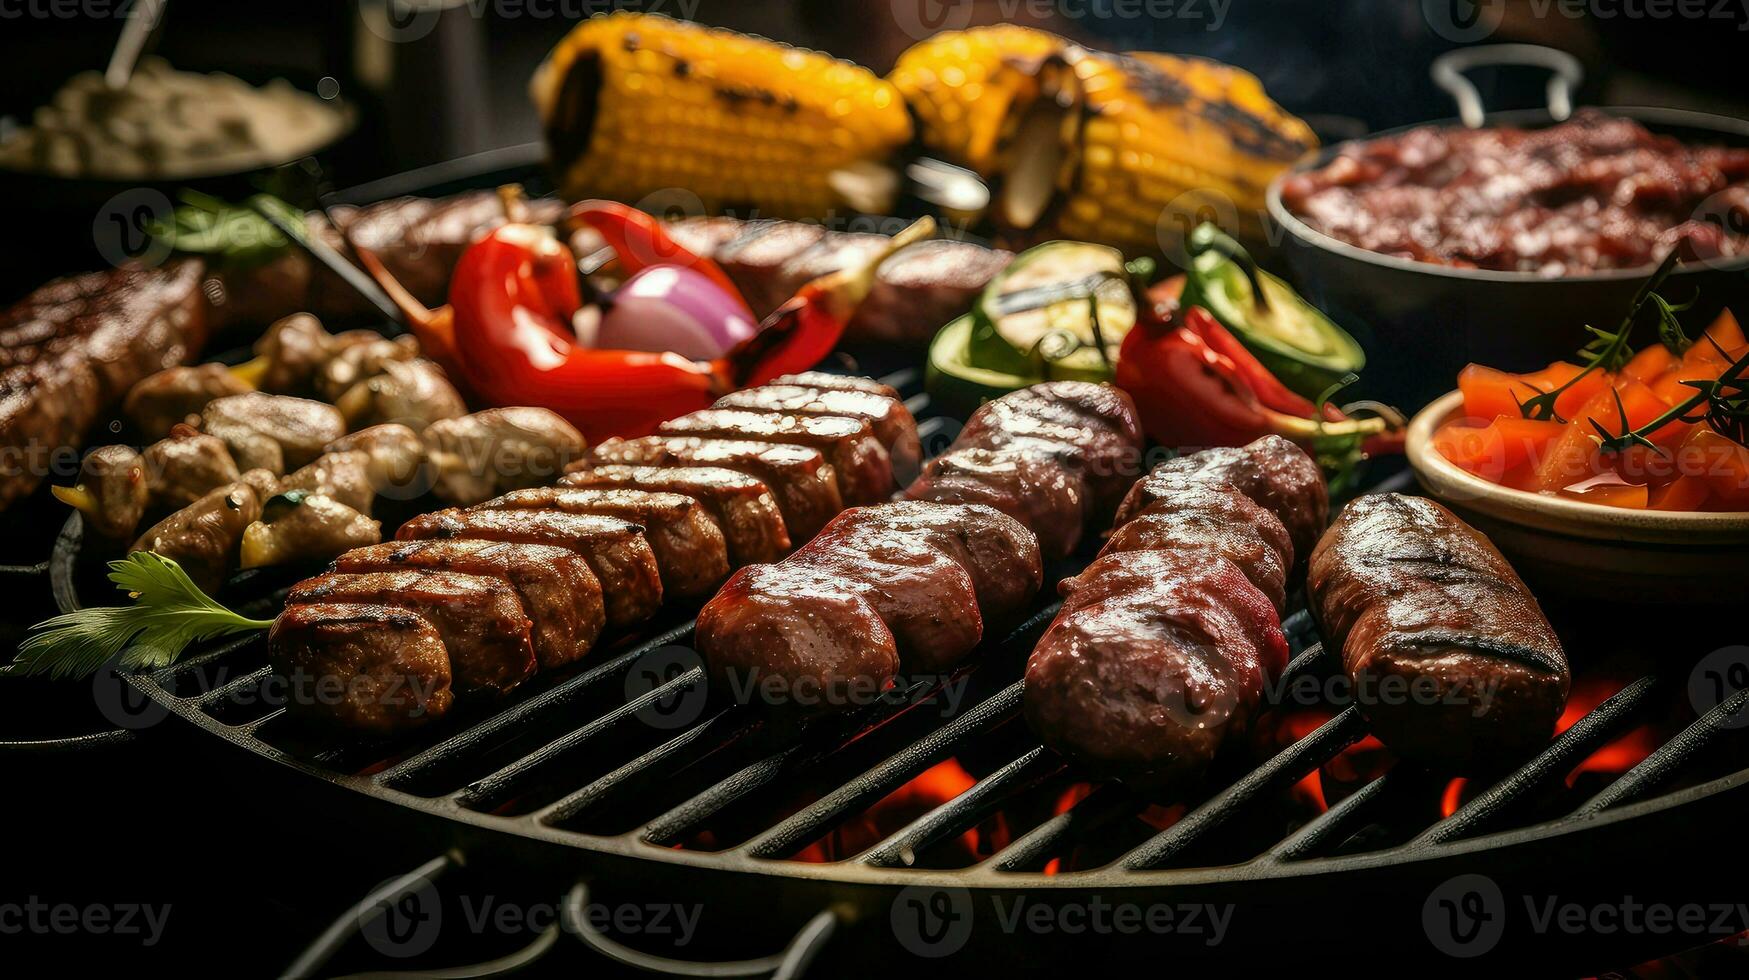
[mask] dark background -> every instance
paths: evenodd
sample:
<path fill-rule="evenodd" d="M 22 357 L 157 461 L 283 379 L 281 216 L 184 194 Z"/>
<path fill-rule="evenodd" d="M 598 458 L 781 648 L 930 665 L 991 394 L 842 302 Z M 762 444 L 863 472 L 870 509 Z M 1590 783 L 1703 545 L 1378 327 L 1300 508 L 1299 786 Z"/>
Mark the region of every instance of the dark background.
<path fill-rule="evenodd" d="M 6 796 L 0 807 L 0 903 L 36 896 L 51 902 L 169 902 L 174 906 L 163 944 L 143 950 L 134 941 L 75 935 L 0 935 L 0 953 L 13 963 L 180 965 L 189 975 L 270 976 L 364 889 L 434 853 L 433 846 L 385 827 L 350 824 L 266 764 L 166 723 L 134 745 L 87 756 L 0 756 Z M 384 22 L 381 2 L 176 0 L 155 51 L 181 69 L 229 71 L 256 82 L 280 75 L 311 91 L 326 77 L 360 114 L 358 130 L 328 162 L 332 182 L 347 185 L 469 153 L 536 140 L 535 116 L 524 91 L 532 68 L 579 15 L 609 6 L 580 0 L 475 0 Z M 1233 0 L 1220 29 L 1209 31 L 1210 0 L 1198 0 L 1171 20 L 1100 14 L 1126 0 L 1065 0 L 1053 4 L 1000 0 L 647 0 L 643 7 L 821 48 L 884 72 L 912 39 L 901 24 L 1028 22 L 1104 47 L 1156 49 L 1215 56 L 1258 73 L 1273 96 L 1332 139 L 1451 115 L 1449 102 L 1427 79 L 1428 60 L 1457 42 L 1429 27 L 1442 5 L 1413 0 Z M 1731 18 L 1568 17 L 1547 3 L 1495 1 L 1501 24 L 1488 41 L 1531 40 L 1572 51 L 1588 66 L 1584 103 L 1673 105 L 1749 116 L 1749 91 L 1742 83 L 1743 56 L 1749 52 L 1749 4 L 1703 5 Z M 57 6 L 57 0 L 0 0 L 0 115 L 26 119 L 73 71 L 102 68 L 121 25 L 109 3 Z M 41 684 L 1 683 L 0 738 L 52 737 L 101 727 L 86 685 L 50 695 Z M 1527 107 L 1541 102 L 1541 78 L 1502 73 L 1480 80 L 1496 108 Z M 52 697 L 70 705 L 65 717 L 38 731 L 22 726 L 7 706 Z M 46 593 L 6 584 L 7 620 L 26 624 L 49 609 Z M 14 264 L 0 275 L 0 295 L 15 296 L 36 285 L 35 275 Z M 612 976 L 600 964 L 566 956 L 568 973 Z M 16 227 L 7 253 L 29 253 L 33 229 Z M 552 898 L 538 887 L 519 899 L 537 902 Z M 1602 0 L 1597 10 L 1626 10 L 1621 0 Z M 6 554 L 0 564 L 41 557 Z"/>

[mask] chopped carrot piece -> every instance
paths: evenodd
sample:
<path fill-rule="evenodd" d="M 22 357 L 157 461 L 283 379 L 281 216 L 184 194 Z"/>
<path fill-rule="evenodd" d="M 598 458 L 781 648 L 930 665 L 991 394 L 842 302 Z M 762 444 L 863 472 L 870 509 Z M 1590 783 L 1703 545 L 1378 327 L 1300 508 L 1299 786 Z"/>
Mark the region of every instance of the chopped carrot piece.
<path fill-rule="evenodd" d="M 1744 346 L 1748 341 L 1732 310 L 1724 309 L 1705 333 L 1721 347 L 1730 350 Z"/>
<path fill-rule="evenodd" d="M 1508 472 L 1541 458 L 1550 442 L 1559 437 L 1566 427 L 1562 422 L 1536 421 L 1501 415 L 1485 427 L 1459 422 L 1447 424 L 1435 433 L 1434 447 L 1451 462 L 1495 482 L 1501 482 Z"/>
<path fill-rule="evenodd" d="M 1563 433 L 1549 444 L 1542 460 L 1538 465 L 1534 476 L 1524 488 L 1537 492 L 1553 492 L 1595 475 L 1601 469 L 1599 441 L 1588 425 L 1574 422 L 1565 424 Z"/>
<path fill-rule="evenodd" d="M 1660 397 L 1648 386 L 1638 381 L 1630 380 L 1615 389 L 1597 394 L 1579 413 L 1575 421 L 1586 426 L 1589 431 L 1596 432 L 1590 423 L 1594 421 L 1613 436 L 1618 436 L 1629 430 L 1637 430 L 1654 421 L 1669 410 L 1671 404 Z M 1649 439 L 1661 445 L 1676 445 L 1685 437 L 1691 424 L 1674 419 L 1648 435 Z M 1622 423 L 1625 414 L 1626 426 Z"/>
<path fill-rule="evenodd" d="M 1558 388 L 1585 371 L 1581 366 L 1567 362 L 1554 362 L 1542 370 L 1525 374 L 1515 374 L 1472 363 L 1459 373 L 1458 384 L 1464 394 L 1465 416 L 1487 420 L 1503 416 L 1522 417 L 1522 402 Z M 1611 386 L 1613 376 L 1600 371 L 1591 371 L 1556 399 L 1556 413 L 1563 419 L 1569 418 L 1599 392 Z"/>
<path fill-rule="evenodd" d="M 1711 495 L 1710 487 L 1706 480 L 1698 476 L 1682 475 L 1670 483 L 1652 492 L 1649 499 L 1649 508 L 1661 511 L 1698 511 L 1703 509 Z"/>
<path fill-rule="evenodd" d="M 1650 385 L 1679 362 L 1679 358 L 1660 342 L 1638 352 L 1621 371 L 1621 377 L 1634 379 Z"/>
<path fill-rule="evenodd" d="M 1716 500 L 1729 504 L 1733 510 L 1749 506 L 1749 449 L 1705 426 L 1697 426 L 1681 448 L 1679 464 L 1684 472 L 1704 478 Z"/>

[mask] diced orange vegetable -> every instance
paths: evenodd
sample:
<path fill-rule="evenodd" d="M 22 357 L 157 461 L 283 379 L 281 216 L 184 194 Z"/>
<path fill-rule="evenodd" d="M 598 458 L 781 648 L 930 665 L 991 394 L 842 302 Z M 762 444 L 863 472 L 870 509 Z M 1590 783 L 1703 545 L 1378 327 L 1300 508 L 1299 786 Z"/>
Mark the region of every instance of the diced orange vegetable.
<path fill-rule="evenodd" d="M 1595 433 L 1590 423 L 1594 421 L 1613 436 L 1618 436 L 1629 430 L 1636 430 L 1654 421 L 1669 410 L 1670 404 L 1641 382 L 1630 380 L 1613 390 L 1599 393 L 1580 411 L 1574 421 Z M 1690 424 L 1675 419 L 1647 435 L 1650 440 L 1661 445 L 1675 445 L 1685 437 Z M 1626 428 L 1622 423 L 1625 414 Z"/>
<path fill-rule="evenodd" d="M 1588 426 L 1575 422 L 1565 425 L 1563 433 L 1550 443 L 1541 462 L 1525 488 L 1539 492 L 1554 492 L 1595 475 L 1601 469 L 1599 440 Z"/>
<path fill-rule="evenodd" d="M 1690 475 L 1682 475 L 1665 486 L 1653 491 L 1650 496 L 1648 506 L 1652 509 L 1662 511 L 1697 511 L 1703 509 L 1711 495 L 1710 487 L 1704 478 Z"/>
<path fill-rule="evenodd" d="M 1663 343 L 1656 343 L 1638 352 L 1622 369 L 1621 376 L 1651 384 L 1680 361 Z"/>
<path fill-rule="evenodd" d="M 1681 448 L 1680 464 L 1684 473 L 1703 477 L 1715 497 L 1738 508 L 1749 505 L 1749 449 L 1705 426 L 1697 426 Z"/>
<path fill-rule="evenodd" d="M 1465 416 L 1487 420 L 1502 416 L 1522 417 L 1521 403 L 1536 396 L 1556 389 L 1584 371 L 1581 366 L 1567 362 L 1555 362 L 1540 371 L 1523 374 L 1515 374 L 1472 363 L 1459 373 L 1458 384 L 1465 397 Z M 1591 371 L 1556 400 L 1556 413 L 1563 419 L 1569 418 L 1599 392 L 1611 386 L 1613 376 L 1600 371 Z"/>
<path fill-rule="evenodd" d="M 1541 459 L 1549 443 L 1564 432 L 1565 424 L 1552 421 L 1537 421 L 1501 415 L 1486 426 L 1458 423 L 1447 424 L 1435 433 L 1434 447 L 1451 462 L 1495 482 L 1501 482 L 1508 472 Z"/>
<path fill-rule="evenodd" d="M 1749 344 L 1749 339 L 1745 335 L 1732 310 L 1724 309 L 1706 331 L 1706 336 L 1710 337 L 1726 350 L 1732 350 Z"/>

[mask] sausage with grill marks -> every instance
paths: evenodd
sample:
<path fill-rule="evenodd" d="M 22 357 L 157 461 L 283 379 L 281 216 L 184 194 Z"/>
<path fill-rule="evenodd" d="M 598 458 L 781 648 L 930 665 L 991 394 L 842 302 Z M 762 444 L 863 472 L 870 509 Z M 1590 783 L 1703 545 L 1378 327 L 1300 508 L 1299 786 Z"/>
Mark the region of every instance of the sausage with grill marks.
<path fill-rule="evenodd" d="M 540 669 L 549 671 L 584 658 L 599 639 L 605 620 L 601 585 L 585 561 L 573 551 L 559 547 L 478 540 L 429 540 L 388 542 L 345 552 L 334 563 L 337 572 L 358 573 L 413 569 L 449 571 L 503 580 L 515 589 L 525 611 L 533 623 L 532 638 Z"/>
<path fill-rule="evenodd" d="M 818 450 L 802 446 L 679 436 L 650 436 L 632 439 L 610 438 L 591 449 L 588 460 L 579 468 L 619 465 L 636 465 L 667 468 L 682 467 L 716 467 L 741 473 L 765 483 L 780 510 L 792 546 L 806 542 L 845 508 L 833 469 Z"/>
<path fill-rule="evenodd" d="M 427 619 L 408 609 L 365 603 L 309 603 L 289 607 L 276 618 L 269 633 L 268 650 L 276 672 L 290 683 L 287 712 L 316 724 L 376 736 L 388 736 L 419 727 L 446 714 L 453 702 L 450 656 L 440 633 Z"/>
<path fill-rule="evenodd" d="M 732 567 L 778 560 L 791 549 L 791 540 L 780 510 L 768 487 L 762 481 L 736 471 L 713 467 L 682 467 L 668 468 L 612 465 L 577 471 L 564 477 L 564 486 L 605 489 L 635 489 L 679 493 L 701 501 L 714 517 L 726 540 Z"/>
<path fill-rule="evenodd" d="M 1309 561 L 1308 593 L 1326 645 L 1337 651 L 1359 694 L 1362 707 L 1382 743 L 1407 758 L 1462 771 L 1518 760 L 1547 741 L 1565 706 L 1571 674 L 1560 642 L 1533 596 L 1491 542 L 1435 501 L 1396 494 L 1374 494 L 1350 502 L 1318 544 Z"/>
<path fill-rule="evenodd" d="M 762 411 L 810 417 L 840 416 L 868 421 L 876 438 L 887 451 L 894 475 L 901 482 L 908 482 L 916 476 L 921 459 L 921 447 L 915 419 L 900 399 L 889 395 L 856 390 L 831 389 L 798 384 L 770 384 L 734 392 L 719 399 L 713 407 Z"/>
<path fill-rule="evenodd" d="M 870 696 L 887 686 L 900 668 L 938 672 L 952 667 L 976 646 L 990 626 L 1015 618 L 1037 589 L 1042 577 L 1036 541 L 1018 522 L 986 506 L 904 503 L 848 510 L 797 553 L 779 564 L 754 566 L 738 571 L 698 616 L 697 641 L 716 682 L 734 691 L 755 691 L 804 712 L 852 707 L 858 691 Z"/>
<path fill-rule="evenodd" d="M 659 611 L 663 596 L 659 569 L 652 550 L 639 525 L 609 517 L 567 514 L 555 511 L 468 511 L 450 509 L 412 518 L 397 531 L 397 540 L 468 539 L 565 547 L 581 555 L 602 585 L 607 626 L 625 630 L 647 621 Z"/>
<path fill-rule="evenodd" d="M 420 569 L 369 573 L 328 573 L 298 583 L 287 596 L 288 607 L 318 603 L 350 603 L 389 606 L 410 610 L 429 621 L 443 639 L 456 685 L 467 690 L 508 691 L 533 674 L 537 663 L 530 633 L 532 625 L 515 590 L 501 579 L 451 572 Z"/>
<path fill-rule="evenodd" d="M 1212 448 L 1164 462 L 1131 489 L 1118 514 L 1119 525 L 1138 514 L 1174 484 L 1187 480 L 1231 485 L 1279 518 L 1291 540 L 1294 555 L 1302 561 L 1309 555 L 1328 519 L 1328 491 L 1318 464 L 1293 442 L 1273 434 L 1238 448 Z"/>
<path fill-rule="evenodd" d="M 1230 485 L 1216 481 L 1157 479 L 1151 482 L 1151 501 L 1118 526 L 1102 550 L 1101 557 L 1131 551 L 1160 550 L 1207 554 L 1229 560 L 1265 595 L 1279 613 L 1286 613 L 1287 577 L 1295 562 L 1294 551 L 1285 528 L 1279 518 Z"/>
<path fill-rule="evenodd" d="M 681 494 L 624 489 L 591 489 L 552 487 L 518 490 L 477 505 L 474 510 L 553 510 L 575 514 L 592 514 L 619 518 L 640 524 L 658 562 L 665 598 L 686 601 L 702 601 L 716 590 L 731 572 L 727 548 L 722 531 L 698 500 Z"/>
<path fill-rule="evenodd" d="M 1227 559 L 1204 553 L 1150 550 L 1105 555 L 1063 586 L 1064 606 L 1027 660 L 1024 708 L 1029 725 L 1046 743 L 1099 776 L 1119 778 L 1143 792 L 1169 797 L 1183 783 L 1201 776 L 1224 749 L 1242 739 L 1261 706 L 1265 684 L 1285 667 L 1288 652 L 1277 614 L 1267 598 Z"/>
<path fill-rule="evenodd" d="M 866 420 L 839 416 L 804 417 L 735 409 L 706 409 L 673 419 L 660 425 L 661 434 L 695 436 L 808 446 L 819 450 L 833 466 L 844 502 L 849 505 L 871 504 L 887 499 L 895 485 L 891 460 Z"/>

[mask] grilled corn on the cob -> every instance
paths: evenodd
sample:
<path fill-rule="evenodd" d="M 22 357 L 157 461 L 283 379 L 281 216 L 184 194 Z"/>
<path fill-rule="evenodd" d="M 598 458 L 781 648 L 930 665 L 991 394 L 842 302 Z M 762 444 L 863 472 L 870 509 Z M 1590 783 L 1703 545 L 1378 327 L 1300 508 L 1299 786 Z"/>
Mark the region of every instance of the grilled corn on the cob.
<path fill-rule="evenodd" d="M 532 79 L 531 91 L 542 118 L 552 164 L 566 198 L 603 197 L 637 203 L 654 193 L 677 188 L 695 194 L 708 212 L 751 207 L 764 216 L 821 219 L 842 208 L 878 212 L 887 209 L 896 186 L 890 159 L 912 138 L 910 121 L 902 99 L 888 82 L 853 64 L 778 43 L 649 14 L 618 12 L 590 18 L 571 31 L 552 51 Z"/>
<path fill-rule="evenodd" d="M 1254 75 L 1212 61 L 1151 53 L 1116 55 L 1093 51 L 1046 33 L 1013 25 L 937 35 L 907 51 L 890 77 L 916 114 L 924 147 L 977 171 L 998 189 L 996 217 L 1017 245 L 1056 237 L 1106 243 L 1134 252 L 1174 250 L 1180 237 L 1205 219 L 1214 219 L 1238 234 L 1254 238 L 1260 232 L 1266 186 L 1275 175 L 1317 144 L 1310 128 L 1271 101 Z"/>

